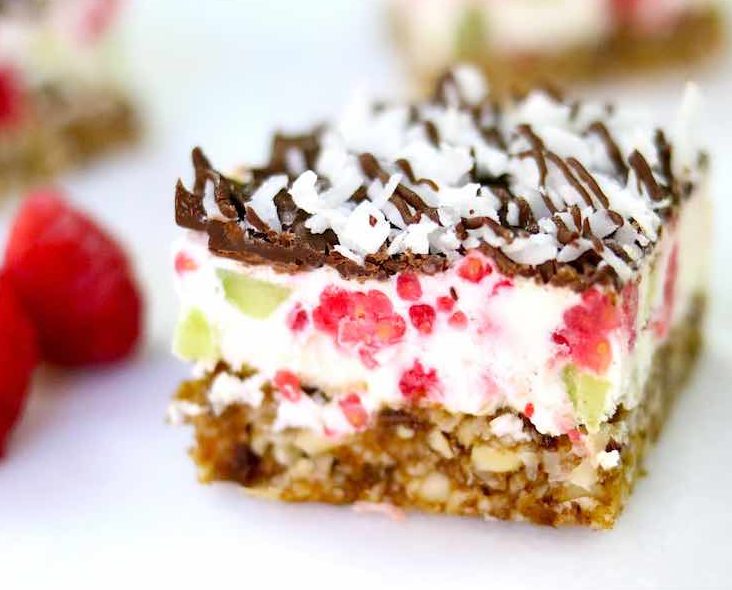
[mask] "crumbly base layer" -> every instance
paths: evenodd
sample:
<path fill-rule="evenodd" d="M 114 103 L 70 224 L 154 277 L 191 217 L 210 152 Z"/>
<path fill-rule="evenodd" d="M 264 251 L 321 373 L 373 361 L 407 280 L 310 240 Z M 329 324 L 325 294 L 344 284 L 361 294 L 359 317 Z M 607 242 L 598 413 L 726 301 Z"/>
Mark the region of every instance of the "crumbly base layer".
<path fill-rule="evenodd" d="M 647 73 L 655 70 L 697 63 L 719 52 L 724 43 L 724 25 L 722 16 L 714 10 L 705 13 L 691 14 L 682 19 L 675 29 L 661 35 L 641 34 L 627 30 L 620 31 L 595 48 L 581 46 L 554 53 L 526 54 L 479 53 L 461 56 L 461 59 L 473 62 L 483 69 L 491 82 L 492 92 L 501 93 L 512 91 L 523 92 L 538 84 L 564 83 L 581 80 L 592 80 L 604 77 Z M 444 72 L 423 70 L 416 72 L 421 88 L 433 88 L 436 79 Z"/>
<path fill-rule="evenodd" d="M 47 88 L 37 91 L 32 98 L 32 114 L 17 128 L 0 133 L 0 191 L 26 187 L 49 179 L 66 169 L 80 165 L 115 148 L 132 143 L 139 138 L 140 125 L 132 103 L 127 97 L 116 91 L 78 91 L 72 96 L 65 95 L 53 89 Z"/>
<path fill-rule="evenodd" d="M 265 390 L 265 400 L 261 407 L 230 406 L 217 416 L 207 403 L 207 391 L 214 374 L 200 380 L 183 383 L 175 399 L 200 407 L 202 413 L 186 418 L 196 429 L 196 445 L 192 451 L 202 482 L 220 480 L 237 482 L 256 494 L 295 502 L 312 501 L 342 504 L 364 501 L 432 512 L 528 521 L 546 525 L 586 525 L 596 528 L 612 527 L 641 471 L 643 457 L 651 441 L 655 440 L 674 398 L 686 383 L 700 351 L 705 297 L 699 296 L 686 320 L 674 329 L 666 343 L 656 352 L 642 404 L 630 411 L 620 410 L 592 439 L 600 449 L 620 451 L 620 466 L 606 471 L 592 466 L 586 452 L 566 436 L 552 437 L 539 434 L 525 421 L 526 440 L 517 441 L 495 436 L 488 425 L 494 416 L 453 415 L 435 408 L 384 410 L 367 429 L 336 445 L 302 430 L 272 431 L 276 405 L 270 391 Z"/>

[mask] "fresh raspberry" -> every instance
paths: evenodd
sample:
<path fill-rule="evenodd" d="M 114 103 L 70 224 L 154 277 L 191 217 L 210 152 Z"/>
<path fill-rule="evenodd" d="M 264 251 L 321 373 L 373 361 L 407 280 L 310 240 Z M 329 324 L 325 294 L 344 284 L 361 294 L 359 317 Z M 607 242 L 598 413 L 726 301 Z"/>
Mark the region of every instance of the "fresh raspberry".
<path fill-rule="evenodd" d="M 428 396 L 437 390 L 439 383 L 436 370 L 432 368 L 425 370 L 421 363 L 415 359 L 413 366 L 402 374 L 399 383 L 399 389 L 403 396 L 408 400 L 414 403 Z"/>
<path fill-rule="evenodd" d="M 523 412 L 526 417 L 526 418 L 531 419 L 534 414 L 535 410 L 534 404 L 530 402 L 526 404 Z"/>
<path fill-rule="evenodd" d="M 273 381 L 274 386 L 282 395 L 286 399 L 293 402 L 299 401 L 302 391 L 299 378 L 292 372 L 287 370 L 281 370 L 276 372 Z"/>
<path fill-rule="evenodd" d="M 462 278 L 473 283 L 478 283 L 485 277 L 492 273 L 492 269 L 482 258 L 477 255 L 468 255 L 462 262 L 458 268 L 458 275 Z"/>
<path fill-rule="evenodd" d="M 435 310 L 432 306 L 425 304 L 418 304 L 416 305 L 412 305 L 409 309 L 409 316 L 411 321 L 414 326 L 421 334 L 428 335 L 432 333 L 436 316 Z"/>
<path fill-rule="evenodd" d="M 465 313 L 461 311 L 457 311 L 452 314 L 448 320 L 448 324 L 452 327 L 458 329 L 463 329 L 467 327 L 468 321 L 467 317 Z"/>
<path fill-rule="evenodd" d="M 174 264 L 176 274 L 181 275 L 185 274 L 185 273 L 197 270 L 198 265 L 189 255 L 182 251 L 181 251 L 176 254 Z"/>
<path fill-rule="evenodd" d="M 436 305 L 437 309 L 441 312 L 448 313 L 452 311 L 455 305 L 455 301 L 452 297 L 448 296 L 439 296 L 436 301 Z"/>
<path fill-rule="evenodd" d="M 14 127 L 22 118 L 24 110 L 24 94 L 20 79 L 20 75 L 14 68 L 7 66 L 0 66 L 0 130 Z"/>
<path fill-rule="evenodd" d="M 422 295 L 422 288 L 419 279 L 415 273 L 404 273 L 397 276 L 397 293 L 400 298 L 406 301 L 416 301 L 420 299 Z"/>
<path fill-rule="evenodd" d="M 30 319 L 16 295 L 9 280 L 0 274 L 0 443 L 0 457 L 2 457 L 10 433 L 19 418 L 25 403 L 33 371 L 38 361 L 38 352 L 35 330 Z"/>
<path fill-rule="evenodd" d="M 307 325 L 308 321 L 308 317 L 307 313 L 300 303 L 297 303 L 288 314 L 286 320 L 288 327 L 294 332 L 301 332 Z"/>
<path fill-rule="evenodd" d="M 5 254 L 7 273 L 37 329 L 43 357 L 51 362 L 72 366 L 101 363 L 120 359 L 131 353 L 139 339 L 142 321 L 142 301 L 127 258 L 118 243 L 88 216 L 72 207 L 55 190 L 44 190 L 30 195 L 26 198 L 12 226 Z"/>
<path fill-rule="evenodd" d="M 356 394 L 350 394 L 340 400 L 339 401 L 339 405 L 343 413 L 348 421 L 355 429 L 359 430 L 365 427 L 368 421 L 368 414 L 361 402 L 360 397 Z"/>

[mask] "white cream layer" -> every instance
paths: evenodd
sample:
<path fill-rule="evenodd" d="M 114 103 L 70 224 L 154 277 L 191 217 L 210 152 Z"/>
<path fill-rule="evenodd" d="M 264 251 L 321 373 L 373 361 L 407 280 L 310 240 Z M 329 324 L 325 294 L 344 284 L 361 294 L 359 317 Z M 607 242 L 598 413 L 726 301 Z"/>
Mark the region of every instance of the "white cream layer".
<path fill-rule="evenodd" d="M 438 311 L 433 333 L 424 336 L 410 325 L 408 309 L 413 302 L 403 301 L 397 294 L 395 277 L 388 281 L 348 282 L 330 267 L 296 274 L 280 274 L 265 266 L 248 266 L 209 254 L 204 236 L 192 232 L 185 235 L 175 247 L 193 260 L 197 268 L 178 275 L 177 285 L 184 311 L 193 308 L 201 309 L 219 336 L 220 358 L 233 367 L 250 366 L 258 371 L 257 384 L 272 379 L 277 371 L 286 370 L 295 373 L 303 383 L 323 390 L 337 401 L 322 406 L 305 395 L 296 403 L 281 399 L 277 428 L 304 427 L 322 432 L 345 433 L 354 430 L 338 407 L 337 400 L 355 392 L 369 415 L 383 407 L 400 407 L 407 403 L 399 389 L 400 376 L 418 360 L 426 369 L 434 368 L 439 376 L 439 392 L 429 397 L 429 402 L 443 406 L 446 411 L 482 415 L 504 407 L 524 414 L 529 403 L 534 408 L 530 419 L 539 432 L 558 436 L 577 427 L 578 418 L 562 378 L 563 362 L 551 335 L 563 326 L 563 314 L 581 300 L 579 295 L 567 289 L 538 285 L 532 280 L 515 278 L 512 288 L 494 289 L 505 278 L 495 271 L 476 286 L 459 277 L 454 267 L 441 275 L 420 278 L 423 294 L 420 301 L 434 305 L 436 297 L 448 295 L 449 286 L 455 286 L 459 298 L 455 308 L 465 313 L 470 321 L 464 331 L 449 326 L 446 314 Z M 639 402 L 654 353 L 668 332 L 659 335 L 657 323 L 663 308 L 665 273 L 675 243 L 680 252 L 674 323 L 684 317 L 693 296 L 704 289 L 706 273 L 697 253 L 706 253 L 709 233 L 707 201 L 698 195 L 685 204 L 678 228 L 669 227 L 641 274 L 637 345 L 630 355 L 626 348 L 627 334 L 620 328 L 609 335 L 614 360 L 603 377 L 612 384 L 605 406 L 605 417 L 611 416 L 620 403 L 631 408 Z M 387 295 L 408 326 L 402 342 L 376 352 L 377 367 L 367 367 L 354 352 L 337 344 L 332 336 L 315 329 L 311 319 L 301 332 L 292 332 L 286 318 L 297 304 L 310 312 L 318 303 L 320 294 L 327 285 L 362 291 L 377 289 Z M 225 269 L 288 287 L 293 294 L 265 320 L 246 317 L 226 299 L 216 270 Z M 242 384 L 240 392 L 230 380 L 214 388 L 212 400 L 218 409 L 229 403 L 258 404 L 250 384 Z"/>

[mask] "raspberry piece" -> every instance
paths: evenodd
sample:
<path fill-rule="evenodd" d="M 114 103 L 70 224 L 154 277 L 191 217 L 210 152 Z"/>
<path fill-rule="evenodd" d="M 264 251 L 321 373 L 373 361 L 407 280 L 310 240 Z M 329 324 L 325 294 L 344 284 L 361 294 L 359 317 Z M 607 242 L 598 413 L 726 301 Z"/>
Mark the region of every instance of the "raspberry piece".
<path fill-rule="evenodd" d="M 654 322 L 654 326 L 657 336 L 664 337 L 668 332 L 673 316 L 675 301 L 675 293 L 678 271 L 678 244 L 673 249 L 668 260 L 664 282 L 663 293 L 663 305 L 659 316 Z"/>
<path fill-rule="evenodd" d="M 381 346 L 386 346 L 394 344 L 400 341 L 403 337 L 406 331 L 406 324 L 403 318 L 399 314 L 395 314 L 387 318 L 380 320 L 376 325 L 374 331 L 374 339 L 376 343 Z"/>
<path fill-rule="evenodd" d="M 45 190 L 28 195 L 12 226 L 6 250 L 6 266 L 8 275 L 37 329 L 41 351 L 45 359 L 62 365 L 77 366 L 118 360 L 130 354 L 139 340 L 142 321 L 142 300 L 125 254 L 112 237 L 88 216 L 72 207 L 55 190 Z"/>
<path fill-rule="evenodd" d="M 359 358 L 366 368 L 371 369 L 378 367 L 378 363 L 374 356 L 374 349 L 370 347 L 362 347 L 359 351 Z"/>
<path fill-rule="evenodd" d="M 400 298 L 406 301 L 418 301 L 422 295 L 422 288 L 419 279 L 415 273 L 402 273 L 397 278 L 397 293 Z"/>
<path fill-rule="evenodd" d="M 463 329 L 467 327 L 468 321 L 467 317 L 465 313 L 461 311 L 457 311 L 452 314 L 448 320 L 448 324 L 452 327 L 458 329 Z"/>
<path fill-rule="evenodd" d="M 455 301 L 452 297 L 448 296 L 442 296 L 437 298 L 436 302 L 436 306 L 439 311 L 443 312 L 448 313 L 452 311 L 455 305 Z"/>
<path fill-rule="evenodd" d="M 120 0 L 94 0 L 89 6 L 81 21 L 79 33 L 82 39 L 87 42 L 93 42 L 99 40 L 102 36 L 109 28 L 114 21 L 120 6 Z"/>
<path fill-rule="evenodd" d="M 560 332 L 554 332 L 551 336 L 552 341 L 559 346 L 564 348 L 565 346 L 568 351 L 569 349 L 569 343 L 566 337 Z"/>
<path fill-rule="evenodd" d="M 607 331 L 617 328 L 620 324 L 620 320 L 616 309 L 610 297 L 593 288 L 584 292 L 582 298 L 588 312 L 594 322 L 593 329 L 598 329 L 602 331 Z"/>
<path fill-rule="evenodd" d="M 276 372 L 273 381 L 274 386 L 282 395 L 286 399 L 292 402 L 298 402 L 301 396 L 302 392 L 299 378 L 292 372 L 287 370 L 281 370 Z"/>
<path fill-rule="evenodd" d="M 367 368 L 375 368 L 378 364 L 374 356 L 380 348 L 397 343 L 404 335 L 406 328 L 404 320 L 399 314 L 394 313 L 392 302 L 387 295 L 377 289 L 366 292 L 350 292 L 334 287 L 327 287 L 320 295 L 320 305 L 313 310 L 313 321 L 316 328 L 334 336 L 338 345 L 353 348 Z"/>
<path fill-rule="evenodd" d="M 476 255 L 472 255 L 466 257 L 458 268 L 458 275 L 462 278 L 470 282 L 478 284 L 485 276 L 492 274 L 492 268 L 485 263 L 483 259 Z"/>
<path fill-rule="evenodd" d="M 341 322 L 338 334 L 338 340 L 339 344 L 348 345 L 358 344 L 369 340 L 369 336 L 375 331 L 375 324 L 368 318 L 356 318 L 354 319 L 347 319 Z"/>
<path fill-rule="evenodd" d="M 308 317 L 307 313 L 300 303 L 297 303 L 288 314 L 286 321 L 289 328 L 294 332 L 301 332 L 307 325 L 308 321 Z"/>
<path fill-rule="evenodd" d="M 178 275 L 182 275 L 188 272 L 197 270 L 198 266 L 196 262 L 187 254 L 183 251 L 177 253 L 175 258 L 174 265 L 175 271 Z"/>
<path fill-rule="evenodd" d="M 561 354 L 569 354 L 578 366 L 600 373 L 605 372 L 608 368 L 612 360 L 612 352 L 607 334 L 620 326 L 620 319 L 618 311 L 610 297 L 594 288 L 583 293 L 582 298 L 582 303 L 567 310 L 564 314 L 565 328 L 552 334 L 552 340 L 562 348 Z"/>
<path fill-rule="evenodd" d="M 368 414 L 361 402 L 360 397 L 356 394 L 350 394 L 340 400 L 339 401 L 339 405 L 343 413 L 348 421 L 355 429 L 359 430 L 365 427 L 368 421 Z"/>
<path fill-rule="evenodd" d="M 337 334 L 340 321 L 351 313 L 353 308 L 353 302 L 349 293 L 342 289 L 331 286 L 327 286 L 320 295 L 319 304 L 313 311 L 313 322 L 317 329 L 324 331 L 333 335 Z"/>
<path fill-rule="evenodd" d="M 24 95 L 19 74 L 14 68 L 8 66 L 0 67 L 0 129 L 5 129 L 14 127 L 22 119 L 24 108 Z"/>
<path fill-rule="evenodd" d="M 2 457 L 10 433 L 20 416 L 25 403 L 33 371 L 38 361 L 38 352 L 35 330 L 30 319 L 13 290 L 9 280 L 4 276 L 0 276 L 0 349 L 0 457 Z"/>
<path fill-rule="evenodd" d="M 526 403 L 525 407 L 523 412 L 526 417 L 530 419 L 534 414 L 535 410 L 533 403 Z"/>
<path fill-rule="evenodd" d="M 432 368 L 425 370 L 421 363 L 415 359 L 413 366 L 402 374 L 399 383 L 399 387 L 400 391 L 405 398 L 414 403 L 436 391 L 438 386 L 438 379 L 436 369 Z"/>
<path fill-rule="evenodd" d="M 566 433 L 570 441 L 575 442 L 579 442 L 581 437 L 581 434 L 579 430 L 575 429 L 571 429 Z"/>
<path fill-rule="evenodd" d="M 501 279 L 493 286 L 491 294 L 494 296 L 501 292 L 501 291 L 513 288 L 513 282 L 509 279 Z"/>
<path fill-rule="evenodd" d="M 639 290 L 637 282 L 630 282 L 624 288 L 622 294 L 621 317 L 621 323 L 627 334 L 628 347 L 632 351 L 635 345 L 637 337 L 637 332 L 636 323 L 639 307 Z"/>
<path fill-rule="evenodd" d="M 410 319 L 415 328 L 422 334 L 427 335 L 432 333 L 436 316 L 435 310 L 432 306 L 425 304 L 418 304 L 410 306 L 409 311 Z"/>
<path fill-rule="evenodd" d="M 598 373 L 604 373 L 610 366 L 612 359 L 612 351 L 609 341 L 605 337 L 598 335 L 589 335 L 575 341 L 571 346 L 572 353 L 572 357 L 577 364 L 581 367 L 587 368 Z"/>

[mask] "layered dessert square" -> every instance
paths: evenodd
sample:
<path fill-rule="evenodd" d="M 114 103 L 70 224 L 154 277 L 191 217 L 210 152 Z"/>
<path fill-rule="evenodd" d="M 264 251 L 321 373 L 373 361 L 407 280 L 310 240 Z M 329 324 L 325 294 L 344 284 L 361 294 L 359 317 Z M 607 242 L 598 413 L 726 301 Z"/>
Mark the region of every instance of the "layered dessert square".
<path fill-rule="evenodd" d="M 47 0 L 25 1 L 2 0 L 0 4 L 0 190 L 44 180 L 61 170 L 85 161 L 113 147 L 130 142 L 138 136 L 138 125 L 130 98 L 124 87 L 124 71 L 115 27 L 120 0 Z"/>
<path fill-rule="evenodd" d="M 203 481 L 234 481 L 255 494 L 292 501 L 358 503 L 560 525 L 612 526 L 640 472 L 644 452 L 658 432 L 672 400 L 685 383 L 698 355 L 705 304 L 709 233 L 706 157 L 695 145 L 697 91 L 690 87 L 677 122 L 669 131 L 659 130 L 611 105 L 576 102 L 542 92 L 495 102 L 477 70 L 460 66 L 442 78 L 432 99 L 419 104 L 353 103 L 341 117 L 300 136 L 275 135 L 268 165 L 222 175 L 197 148 L 193 153 L 195 180 L 190 189 L 179 181 L 175 196 L 177 224 L 186 230 L 175 247 L 175 273 L 182 311 L 174 342 L 175 354 L 195 364 L 193 378 L 180 387 L 170 410 L 172 420 L 193 424 L 197 440 L 192 452 Z"/>
<path fill-rule="evenodd" d="M 490 78 L 495 89 L 529 88 L 532 84 L 594 78 L 697 62 L 716 52 L 723 40 L 722 1 L 716 0 L 390 0 L 389 5 L 394 36 L 409 68 L 422 83 L 429 85 L 445 69 L 457 60 L 466 60 L 479 64 Z"/>

